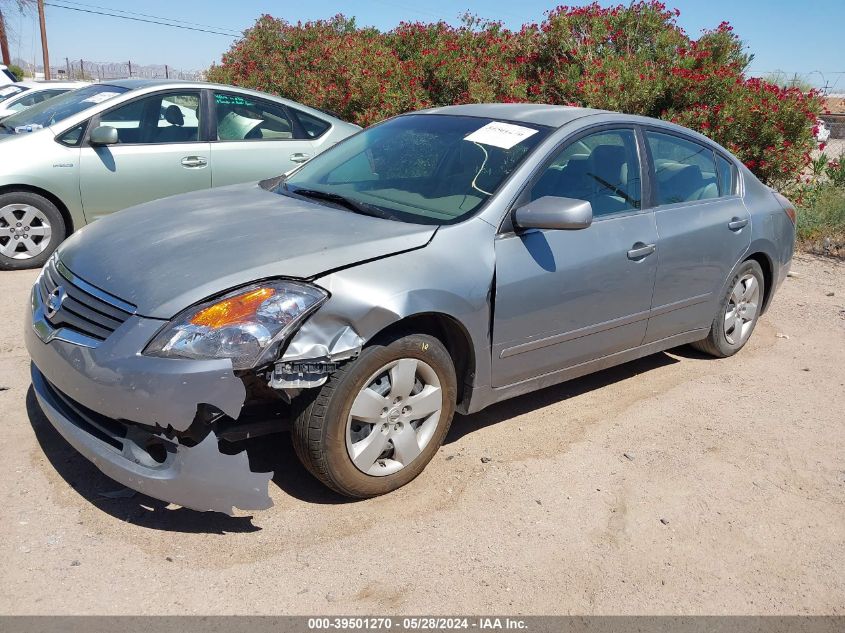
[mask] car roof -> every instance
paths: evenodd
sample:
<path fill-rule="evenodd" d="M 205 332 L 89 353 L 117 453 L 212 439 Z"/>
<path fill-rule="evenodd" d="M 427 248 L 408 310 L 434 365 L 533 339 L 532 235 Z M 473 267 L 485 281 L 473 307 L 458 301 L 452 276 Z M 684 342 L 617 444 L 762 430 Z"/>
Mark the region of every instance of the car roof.
<path fill-rule="evenodd" d="M 153 79 L 131 78 L 125 78 L 125 79 L 103 80 L 99 83 L 126 88 L 131 90 L 140 88 L 155 87 L 173 85 L 175 86 L 187 84 L 199 84 L 203 82 L 169 79 Z"/>
<path fill-rule="evenodd" d="M 662 119 L 590 108 L 544 104 L 524 103 L 481 103 L 439 107 L 408 113 L 413 114 L 417 113 L 481 117 L 517 122 L 522 122 L 559 128 L 579 119 L 591 117 L 590 123 L 601 124 L 637 124 L 677 132 L 720 149 L 726 154 L 731 155 L 729 151 L 708 137 L 693 130 Z"/>
<path fill-rule="evenodd" d="M 288 106 L 324 119 L 328 117 L 338 124 L 355 125 L 341 118 L 335 113 L 298 102 L 283 96 L 239 86 L 202 81 L 190 80 L 156 79 L 134 79 L 104 80 L 101 84 L 125 88 L 129 90 L 157 88 L 180 88 L 189 87 L 233 91 L 263 99 L 271 98 L 280 101 Z"/>
<path fill-rule="evenodd" d="M 50 80 L 44 81 L 27 80 L 18 82 L 20 86 L 24 86 L 30 89 L 51 89 L 68 87 L 75 88 L 90 85 L 90 82 L 65 80 Z"/>
<path fill-rule="evenodd" d="M 213 83 L 204 81 L 173 79 L 155 79 L 133 78 L 124 78 L 126 79 L 102 80 L 100 84 L 125 88 L 129 90 L 152 88 L 182 87 L 189 86 L 200 88 L 216 88 L 249 92 L 256 94 L 261 94 L 254 90 L 237 86 Z M 262 93 L 266 95 L 270 93 Z"/>
<path fill-rule="evenodd" d="M 557 128 L 584 116 L 607 113 L 607 111 L 588 108 L 543 104 L 527 103 L 482 103 L 480 104 L 466 104 L 431 108 L 420 112 L 431 114 L 480 117 L 523 122 Z"/>

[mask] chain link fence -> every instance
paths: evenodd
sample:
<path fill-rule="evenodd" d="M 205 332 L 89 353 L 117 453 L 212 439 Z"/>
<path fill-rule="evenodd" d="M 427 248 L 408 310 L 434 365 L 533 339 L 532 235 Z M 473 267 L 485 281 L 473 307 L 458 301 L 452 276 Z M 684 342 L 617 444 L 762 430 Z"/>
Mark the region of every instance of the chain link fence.
<path fill-rule="evenodd" d="M 138 65 L 128 61 L 124 63 L 102 62 L 83 60 L 71 60 L 66 58 L 63 65 L 59 64 L 53 65 L 52 74 L 54 79 L 94 81 L 129 78 L 196 80 L 205 80 L 205 71 L 188 70 L 167 65 Z"/>

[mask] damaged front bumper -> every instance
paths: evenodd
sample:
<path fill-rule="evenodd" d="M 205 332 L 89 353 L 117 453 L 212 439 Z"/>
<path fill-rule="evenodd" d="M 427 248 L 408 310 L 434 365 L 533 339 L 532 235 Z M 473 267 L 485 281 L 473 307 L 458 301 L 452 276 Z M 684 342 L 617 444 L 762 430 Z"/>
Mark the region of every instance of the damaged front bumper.
<path fill-rule="evenodd" d="M 42 409 L 54 427 L 75 449 L 111 478 L 131 488 L 158 499 L 202 511 L 211 510 L 232 514 L 234 509 L 257 510 L 272 506 L 267 489 L 273 472 L 256 473 L 251 470 L 246 450 L 231 456 L 220 451 L 217 436 L 210 428 L 196 429 L 203 424 L 200 411 L 214 409 L 236 420 L 240 416 L 247 394 L 243 381 L 234 374 L 229 361 L 193 361 L 143 357 L 140 352 L 163 322 L 133 315 L 96 348 L 84 347 L 56 338 L 44 343 L 32 325 L 25 328 L 25 342 L 32 360 L 32 385 Z M 32 293 L 32 324 L 44 325 L 43 309 L 37 292 Z"/>
<path fill-rule="evenodd" d="M 52 387 L 36 367 L 32 364 L 32 383 L 38 401 L 44 413 L 59 433 L 83 456 L 109 477 L 130 488 L 155 498 L 200 511 L 217 511 L 232 515 L 234 506 L 247 511 L 271 508 L 272 502 L 268 494 L 268 485 L 273 473 L 252 473 L 246 451 L 230 456 L 219 452 L 216 434 L 210 433 L 197 445 L 188 447 L 141 429 L 97 416 Z"/>

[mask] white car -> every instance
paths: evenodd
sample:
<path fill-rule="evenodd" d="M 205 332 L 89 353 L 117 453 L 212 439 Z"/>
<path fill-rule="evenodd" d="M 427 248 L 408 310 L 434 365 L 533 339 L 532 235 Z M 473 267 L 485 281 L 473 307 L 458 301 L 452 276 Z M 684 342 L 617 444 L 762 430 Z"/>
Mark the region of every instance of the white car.
<path fill-rule="evenodd" d="M 17 79 L 10 71 L 7 66 L 0 64 L 0 86 L 4 86 L 6 85 L 16 83 Z"/>
<path fill-rule="evenodd" d="M 86 82 L 59 81 L 25 81 L 13 83 L 8 85 L 0 86 L 0 119 L 24 110 L 36 104 L 69 91 L 88 85 Z"/>
<path fill-rule="evenodd" d="M 820 143 L 825 143 L 829 140 L 831 132 L 824 121 L 821 119 L 817 119 L 815 127 L 816 127 L 815 138 Z"/>

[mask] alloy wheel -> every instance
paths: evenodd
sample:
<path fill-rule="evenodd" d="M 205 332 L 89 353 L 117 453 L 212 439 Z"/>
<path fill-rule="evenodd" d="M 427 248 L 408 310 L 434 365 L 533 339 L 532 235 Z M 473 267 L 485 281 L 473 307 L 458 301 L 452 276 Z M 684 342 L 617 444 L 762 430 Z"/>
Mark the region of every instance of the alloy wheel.
<path fill-rule="evenodd" d="M 440 421 L 443 399 L 440 382 L 434 369 L 424 361 L 413 358 L 401 358 L 385 365 L 369 377 L 353 402 L 346 426 L 346 444 L 349 457 L 359 470 L 371 476 L 388 476 L 404 468 L 420 455 L 432 438 Z"/>
<path fill-rule="evenodd" d="M 46 250 L 50 242 L 52 232 L 52 228 L 46 215 L 36 207 L 26 204 L 10 204 L 0 208 L 0 254 L 11 259 L 21 260 L 36 257 Z"/>
<path fill-rule="evenodd" d="M 732 345 L 740 345 L 749 337 L 759 308 L 760 286 L 755 275 L 748 273 L 739 278 L 730 295 L 724 318 L 725 319 L 724 330 L 727 341 Z"/>

